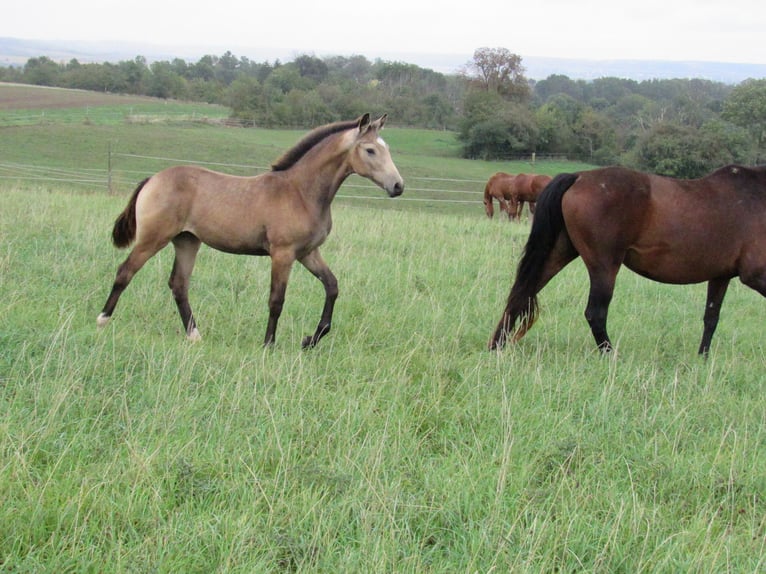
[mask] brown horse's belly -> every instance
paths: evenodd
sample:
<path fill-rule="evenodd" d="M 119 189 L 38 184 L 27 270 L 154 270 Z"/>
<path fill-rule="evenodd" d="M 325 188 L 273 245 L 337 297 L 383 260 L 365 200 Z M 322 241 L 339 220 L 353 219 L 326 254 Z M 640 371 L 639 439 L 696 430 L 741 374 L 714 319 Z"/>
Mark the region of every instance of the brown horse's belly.
<path fill-rule="evenodd" d="M 732 269 L 730 263 L 732 259 L 728 257 L 720 257 L 708 250 L 694 252 L 684 249 L 671 249 L 667 246 L 658 246 L 654 248 L 634 248 L 627 251 L 624 261 L 624 265 L 633 271 L 645 277 L 659 282 L 673 284 L 688 284 L 704 282 L 716 277 L 733 276 L 737 273 Z"/>

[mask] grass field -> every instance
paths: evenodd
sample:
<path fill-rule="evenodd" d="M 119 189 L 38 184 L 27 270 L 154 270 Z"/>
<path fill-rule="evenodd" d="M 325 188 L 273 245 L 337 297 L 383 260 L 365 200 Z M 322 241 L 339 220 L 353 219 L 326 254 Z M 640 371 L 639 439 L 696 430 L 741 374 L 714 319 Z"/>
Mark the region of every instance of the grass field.
<path fill-rule="evenodd" d="M 705 286 L 663 286 L 622 271 L 610 312 L 610 331 L 618 350 L 614 358 L 598 356 L 584 318 L 587 277 L 580 261 L 572 264 L 541 293 L 542 317 L 523 341 L 497 354 L 484 349 L 500 313 L 528 227 L 484 218 L 479 209 L 449 212 L 415 209 L 381 209 L 338 200 L 334 208 L 335 227 L 322 252 L 341 282 L 333 330 L 312 352 L 300 352 L 300 340 L 317 324 L 323 297 L 321 285 L 299 266 L 293 271 L 275 348 L 263 351 L 269 262 L 202 249 L 189 292 L 204 340 L 198 344 L 186 342 L 167 284 L 173 254 L 161 251 L 134 279 L 106 330 L 97 331 L 94 323 L 125 253 L 110 247 L 109 232 L 126 196 L 15 180 L 0 184 L 0 572 L 760 572 L 766 564 L 766 402 L 763 397 L 763 298 L 738 284 L 731 286 L 708 361 L 697 357 Z M 459 176 L 465 163 L 442 156 L 426 163 L 394 128 L 388 138 L 404 177 L 439 162 Z M 185 127 L 178 145 L 216 148 L 246 137 L 247 131 Z M 126 131 L 146 129 L 146 146 L 156 146 L 154 126 L 123 126 Z M 51 163 L 74 151 L 63 145 L 48 150 Z M 66 142 L 55 123 L 48 135 Z M 8 150 L 7 129 L 2 128 L 0 142 Z M 31 136 L 25 152 L 36 154 Z"/>

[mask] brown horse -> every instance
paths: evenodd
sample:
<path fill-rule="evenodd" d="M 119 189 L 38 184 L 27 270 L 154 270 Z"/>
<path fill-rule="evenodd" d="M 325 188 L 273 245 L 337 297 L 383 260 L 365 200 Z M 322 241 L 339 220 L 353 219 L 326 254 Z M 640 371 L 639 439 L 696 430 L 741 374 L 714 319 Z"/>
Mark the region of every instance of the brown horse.
<path fill-rule="evenodd" d="M 485 186 L 483 203 L 487 217 L 492 218 L 494 214 L 494 200 L 498 201 L 500 210 L 508 214 L 511 219 L 511 213 L 508 206 L 508 202 L 510 198 L 510 183 L 515 175 L 503 172 L 497 172 L 489 178 Z"/>
<path fill-rule="evenodd" d="M 302 347 L 313 347 L 330 330 L 334 304 L 338 293 L 337 280 L 318 251 L 332 229 L 330 205 L 340 185 L 352 173 L 368 178 L 395 197 L 403 193 L 404 183 L 379 132 L 384 126 L 386 115 L 371 123 L 369 113 L 354 121 L 334 123 L 315 129 L 274 163 L 271 171 L 254 177 L 236 177 L 193 166 L 175 166 L 162 171 L 140 183 L 114 225 L 113 242 L 118 247 L 126 247 L 135 239 L 136 243 L 126 260 L 119 266 L 113 288 L 96 323 L 102 327 L 108 322 L 123 291 L 145 262 L 172 241 L 175 249 L 175 259 L 169 282 L 187 337 L 194 340 L 200 337 L 188 298 L 189 280 L 201 242 L 223 252 L 271 257 L 271 286 L 268 304 L 269 314 L 264 345 L 272 344 L 283 305 L 287 283 L 293 263 L 297 260 L 322 282 L 325 290 L 325 302 L 320 321 L 313 335 L 303 338 Z"/>
<path fill-rule="evenodd" d="M 488 217 L 492 218 L 494 213 L 493 198 L 498 200 L 501 210 L 507 213 L 510 220 L 520 220 L 525 201 L 529 206 L 530 213 L 534 214 L 535 203 L 539 194 L 551 180 L 550 176 L 545 175 L 519 174 L 514 175 L 503 172 L 496 172 L 488 181 L 485 187 L 484 198 L 485 211 Z"/>
<path fill-rule="evenodd" d="M 530 213 L 534 215 L 536 202 L 539 195 L 546 186 L 552 179 L 549 175 L 522 174 L 515 175 L 511 191 L 511 205 L 516 202 L 516 212 L 515 219 L 520 219 L 524 203 L 528 203 Z"/>
<path fill-rule="evenodd" d="M 502 316 L 489 343 L 490 349 L 501 348 L 508 337 L 517 342 L 531 327 L 538 314 L 537 294 L 560 270 L 579 255 L 589 272 L 590 290 L 585 315 L 599 349 L 607 353 L 613 349 L 606 328 L 608 308 L 612 297 L 617 273 L 623 264 L 638 274 L 659 282 L 677 284 L 708 283 L 703 332 L 699 353 L 707 355 L 718 321 L 722 302 L 731 278 L 738 277 L 745 284 L 766 297 L 766 166 L 753 168 L 732 165 L 720 169 L 701 179 L 681 180 L 614 167 L 557 176 L 545 189 L 538 200 L 536 216 Z"/>

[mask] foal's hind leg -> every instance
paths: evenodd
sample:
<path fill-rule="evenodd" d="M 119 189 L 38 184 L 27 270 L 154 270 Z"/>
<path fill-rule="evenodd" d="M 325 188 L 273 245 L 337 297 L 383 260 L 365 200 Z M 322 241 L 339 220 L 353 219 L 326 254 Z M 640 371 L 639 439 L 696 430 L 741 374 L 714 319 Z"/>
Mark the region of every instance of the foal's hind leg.
<path fill-rule="evenodd" d="M 274 344 L 277 325 L 283 308 L 287 284 L 293 263 L 295 259 L 293 252 L 289 250 L 276 250 L 271 253 L 271 282 L 269 299 L 268 303 L 269 309 L 269 316 L 266 333 L 264 340 L 264 346 L 268 346 Z"/>
<path fill-rule="evenodd" d="M 136 245 L 123 263 L 119 266 L 113 286 L 109 296 L 97 320 L 98 327 L 103 327 L 108 323 L 122 293 L 127 287 L 133 277 L 150 258 L 166 245 L 166 243 L 160 243 L 151 245 Z"/>
<path fill-rule="evenodd" d="M 302 341 L 302 348 L 312 348 L 330 331 L 334 305 L 338 295 L 338 285 L 337 280 L 321 256 L 317 248 L 300 261 L 309 271 L 321 281 L 325 289 L 325 301 L 321 317 L 314 334 L 310 336 L 306 336 Z"/>
<path fill-rule="evenodd" d="M 201 242 L 197 237 L 190 233 L 181 233 L 173 239 L 175 251 L 175 259 L 169 282 L 169 286 L 173 294 L 188 339 L 195 341 L 201 339 L 188 299 L 189 278 L 193 270 L 196 258 Z"/>

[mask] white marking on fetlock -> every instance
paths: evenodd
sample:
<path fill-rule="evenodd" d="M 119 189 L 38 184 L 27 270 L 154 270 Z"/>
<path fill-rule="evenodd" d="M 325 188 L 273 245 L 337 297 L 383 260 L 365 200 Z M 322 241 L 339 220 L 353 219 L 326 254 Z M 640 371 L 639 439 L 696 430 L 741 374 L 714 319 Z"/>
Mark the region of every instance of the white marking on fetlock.
<path fill-rule="evenodd" d="M 187 338 L 189 341 L 196 342 L 201 341 L 201 336 L 197 328 L 195 327 L 191 332 L 187 334 Z"/>
<path fill-rule="evenodd" d="M 98 328 L 102 328 L 106 326 L 110 319 L 110 316 L 106 316 L 103 312 L 97 317 L 97 326 Z"/>

